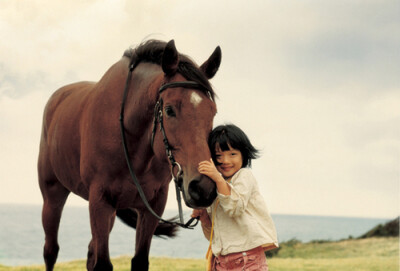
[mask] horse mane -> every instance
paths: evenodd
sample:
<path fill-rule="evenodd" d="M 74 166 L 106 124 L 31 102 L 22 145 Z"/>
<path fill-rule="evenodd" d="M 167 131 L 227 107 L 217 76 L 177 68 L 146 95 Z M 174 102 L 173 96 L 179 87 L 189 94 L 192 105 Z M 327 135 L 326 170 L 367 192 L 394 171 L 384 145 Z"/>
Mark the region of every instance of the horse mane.
<path fill-rule="evenodd" d="M 131 63 L 134 62 L 138 63 L 141 62 L 148 62 L 160 65 L 162 64 L 163 53 L 167 43 L 163 41 L 157 40 L 149 40 L 140 44 L 135 48 L 129 48 L 124 52 L 123 56 L 131 59 Z M 187 80 L 194 81 L 202 85 L 204 89 L 203 91 L 208 90 L 213 100 L 215 99 L 215 94 L 208 79 L 195 63 L 188 56 L 179 53 L 178 73 L 184 76 Z"/>

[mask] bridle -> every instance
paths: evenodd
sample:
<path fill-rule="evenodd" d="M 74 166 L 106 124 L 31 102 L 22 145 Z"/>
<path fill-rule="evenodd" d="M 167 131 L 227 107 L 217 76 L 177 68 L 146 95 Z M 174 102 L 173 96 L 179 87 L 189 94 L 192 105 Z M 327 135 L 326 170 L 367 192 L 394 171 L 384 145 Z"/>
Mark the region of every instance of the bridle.
<path fill-rule="evenodd" d="M 194 81 L 185 81 L 166 83 L 159 88 L 159 99 L 156 104 L 154 110 L 154 118 L 151 139 L 151 146 L 153 146 L 157 123 L 159 123 L 167 156 L 171 165 L 171 174 L 174 181 L 179 211 L 179 216 L 180 222 L 171 221 L 165 220 L 158 215 L 152 208 L 148 202 L 145 195 L 135 174 L 132 166 L 126 141 L 124 122 L 124 112 L 125 104 L 132 76 L 132 72 L 139 63 L 139 61 L 135 61 L 133 56 L 130 66 L 125 86 L 122 102 L 119 121 L 120 123 L 122 142 L 125 156 L 130 174 L 141 198 L 144 204 L 150 213 L 162 222 L 186 228 L 193 229 L 198 223 L 200 217 L 194 217 L 190 219 L 185 223 L 184 223 L 181 199 L 182 185 L 180 178 L 182 174 L 182 169 L 179 163 L 175 159 L 172 151 L 173 149 L 169 143 L 165 131 L 163 121 L 163 101 L 160 95 L 162 92 L 170 88 L 175 88 L 179 87 L 206 90 L 211 100 L 212 100 L 211 91 L 204 86 Z M 192 225 L 192 224 L 195 219 L 197 221 Z M 177 169 L 176 175 L 175 173 L 175 169 Z"/>
<path fill-rule="evenodd" d="M 160 95 L 163 91 L 169 88 L 176 88 L 178 87 L 196 89 L 205 89 L 210 99 L 213 100 L 211 94 L 210 90 L 198 83 L 193 81 L 181 81 L 168 83 L 163 84 L 159 89 L 159 99 L 155 105 L 154 114 L 154 119 L 152 132 L 151 139 L 151 145 L 153 148 L 154 139 L 156 130 L 157 122 L 160 124 L 160 130 L 163 136 L 163 140 L 167 156 L 171 164 L 171 172 L 173 179 L 177 179 L 182 172 L 180 164 L 175 161 L 172 151 L 172 148 L 169 143 L 166 135 L 163 123 L 163 101 Z M 178 173 L 174 176 L 174 169 L 176 166 L 178 169 Z"/>

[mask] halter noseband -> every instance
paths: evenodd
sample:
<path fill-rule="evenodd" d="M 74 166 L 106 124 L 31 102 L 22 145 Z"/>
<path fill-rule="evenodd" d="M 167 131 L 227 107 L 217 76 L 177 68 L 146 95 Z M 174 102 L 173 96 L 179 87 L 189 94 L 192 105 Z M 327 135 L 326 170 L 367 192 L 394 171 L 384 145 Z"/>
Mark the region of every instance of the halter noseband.
<path fill-rule="evenodd" d="M 124 91 L 119 120 L 120 124 L 122 141 L 124 152 L 130 174 L 141 198 L 146 207 L 151 214 L 161 221 L 165 223 L 176 225 L 186 228 L 193 229 L 198 223 L 199 217 L 189 219 L 188 222 L 184 223 L 180 192 L 182 191 L 182 185 L 179 180 L 182 173 L 182 169 L 179 163 L 174 158 L 171 146 L 168 141 L 164 128 L 163 121 L 163 101 L 160 96 L 155 106 L 154 113 L 154 119 L 151 140 L 151 145 L 153 148 L 153 144 L 156 130 L 157 122 L 160 123 L 160 130 L 163 136 L 163 140 L 167 156 L 171 164 L 171 174 L 175 184 L 179 213 L 180 223 L 166 220 L 157 215 L 148 202 L 145 195 L 135 174 L 132 166 L 126 141 L 124 122 L 124 108 L 130 84 L 133 70 L 140 62 L 133 61 L 130 65 Z M 211 91 L 203 85 L 193 81 L 181 81 L 179 82 L 174 82 L 163 84 L 159 89 L 159 96 L 165 90 L 169 88 L 177 88 L 177 87 L 206 90 L 209 97 L 212 101 Z M 195 224 L 191 225 L 196 218 L 197 220 Z M 175 176 L 175 168 L 177 168 L 177 172 Z"/>

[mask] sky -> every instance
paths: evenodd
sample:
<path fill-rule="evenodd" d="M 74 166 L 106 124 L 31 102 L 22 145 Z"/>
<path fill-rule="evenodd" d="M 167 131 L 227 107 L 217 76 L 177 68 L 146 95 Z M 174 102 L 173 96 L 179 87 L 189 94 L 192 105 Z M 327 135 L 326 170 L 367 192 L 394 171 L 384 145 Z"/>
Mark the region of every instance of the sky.
<path fill-rule="evenodd" d="M 36 168 L 43 110 L 47 100 L 54 91 L 63 85 L 82 80 L 98 81 L 108 68 L 120 59 L 125 49 L 149 39 L 174 40 L 179 52 L 189 55 L 197 64 L 202 64 L 219 44 L 222 50 L 222 62 L 218 72 L 211 82 L 218 96 L 217 103 L 218 113 L 213 124 L 233 123 L 242 128 L 262 154 L 261 158 L 253 161 L 253 171 L 270 212 L 274 214 L 287 214 L 392 218 L 399 216 L 400 145 L 400 1 L 349 0 L 321 1 L 316 0 L 248 1 L 219 0 L 189 1 L 185 0 L 147 1 L 98 0 L 76 1 L 1 0 L 0 5 L 0 132 L 0 203 L 41 204 L 42 200 L 38 185 Z M 76 196 L 71 196 L 66 204 L 86 206 L 86 202 Z M 167 209 L 176 209 L 175 194 L 170 192 Z"/>

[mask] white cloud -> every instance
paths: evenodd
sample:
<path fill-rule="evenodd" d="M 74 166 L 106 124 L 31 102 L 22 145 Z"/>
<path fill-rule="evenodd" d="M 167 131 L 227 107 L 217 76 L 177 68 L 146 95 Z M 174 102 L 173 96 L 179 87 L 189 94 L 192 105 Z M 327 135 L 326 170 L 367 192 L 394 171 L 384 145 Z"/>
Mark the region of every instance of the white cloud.
<path fill-rule="evenodd" d="M 50 94 L 62 85 L 80 80 L 98 80 L 109 67 L 120 58 L 127 47 L 148 37 L 166 40 L 175 39 L 178 50 L 189 55 L 199 64 L 206 60 L 217 45 L 221 45 L 223 56 L 221 68 L 212 82 L 219 96 L 216 123 L 233 122 L 244 129 L 257 147 L 263 150 L 263 157 L 255 161 L 253 167 L 272 212 L 372 216 L 398 216 L 399 134 L 399 64 L 400 26 L 395 1 L 340 1 L 319 3 L 315 1 L 283 1 L 275 2 L 255 1 L 244 4 L 240 1 L 204 1 L 200 3 L 183 1 L 92 1 L 58 3 L 54 1 L 0 1 L 0 32 L 6 37 L 0 45 L 0 178 L 4 189 L 0 189 L 0 202 L 42 202 L 37 185 L 36 163 L 43 107 Z M 175 196 L 172 190 L 168 206 L 173 206 Z M 73 202 L 83 204 L 75 198 Z M 371 198 L 380 200 L 371 202 Z"/>

